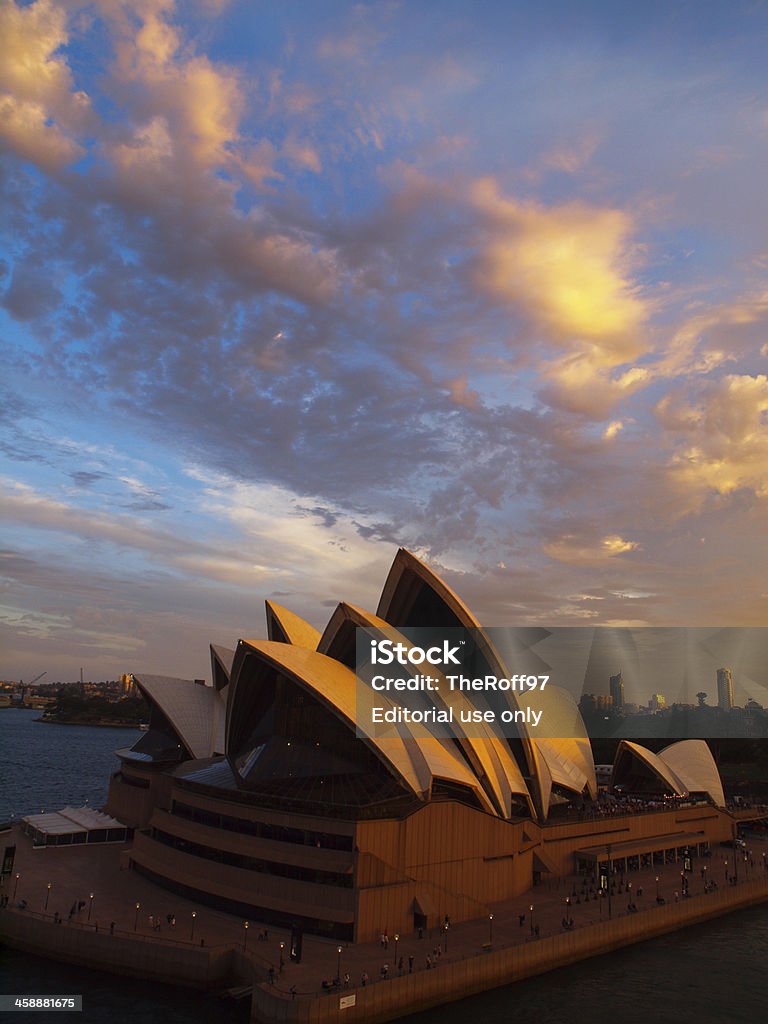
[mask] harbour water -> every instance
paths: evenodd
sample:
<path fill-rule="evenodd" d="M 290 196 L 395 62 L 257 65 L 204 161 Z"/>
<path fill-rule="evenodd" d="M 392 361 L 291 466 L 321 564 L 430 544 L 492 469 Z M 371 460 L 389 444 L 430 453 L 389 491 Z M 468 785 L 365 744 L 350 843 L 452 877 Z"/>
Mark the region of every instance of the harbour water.
<path fill-rule="evenodd" d="M 743 912 L 446 1006 L 407 1018 L 407 1024 L 464 1024 L 477 1019 L 489 1024 L 572 1024 L 583 1019 L 593 1024 L 618 1020 L 622 1024 L 755 1024 L 768 1018 L 768 904 Z M 39 712 L 0 710 L 0 819 L 61 808 L 67 804 L 100 806 L 105 798 L 110 771 L 117 767 L 113 749 L 132 743 L 138 735 L 131 730 L 51 725 L 34 722 Z M 0 993 L 84 994 L 83 1024 L 213 1024 L 222 1021 L 243 1024 L 248 1019 L 247 1000 L 235 1004 L 204 995 L 54 963 L 11 950 L 1 950 Z M 9 1013 L 2 1020 L 22 1020 L 21 1014 Z M 34 1020 L 53 1018 L 53 1014 L 37 1013 Z"/>
<path fill-rule="evenodd" d="M 101 807 L 106 800 L 110 774 L 120 766 L 113 752 L 120 747 L 131 746 L 141 734 L 134 729 L 51 724 L 37 721 L 43 713 L 38 710 L 0 708 L 0 822 L 43 811 L 59 810 L 67 805 Z"/>

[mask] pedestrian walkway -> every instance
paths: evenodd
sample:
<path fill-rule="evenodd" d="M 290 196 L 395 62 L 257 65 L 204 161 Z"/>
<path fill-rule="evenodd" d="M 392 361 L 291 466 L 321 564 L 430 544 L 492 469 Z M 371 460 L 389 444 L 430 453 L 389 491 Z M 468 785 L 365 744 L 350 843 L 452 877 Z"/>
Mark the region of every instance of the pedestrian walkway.
<path fill-rule="evenodd" d="M 599 895 L 587 879 L 578 875 L 545 883 L 512 900 L 490 906 L 487 917 L 460 923 L 445 921 L 419 933 L 397 934 L 388 922 L 382 922 L 382 936 L 377 942 L 350 945 L 305 934 L 301 964 L 293 963 L 288 956 L 289 931 L 254 921 L 245 921 L 171 894 L 132 870 L 121 869 L 120 856 L 126 845 L 36 848 L 17 828 L 5 844 L 17 844 L 15 869 L 1 891 L 13 908 L 25 903 L 25 912 L 62 922 L 61 927 L 86 928 L 132 936 L 136 941 L 239 948 L 254 964 L 257 980 L 270 981 L 287 997 L 379 984 L 410 971 L 439 970 L 444 964 L 591 925 L 614 917 L 650 912 L 663 903 L 704 895 L 706 890 L 733 884 L 737 866 L 739 884 L 767 873 L 768 841 L 754 840 L 735 866 L 732 850 L 718 847 L 711 857 L 696 859 L 687 874 L 678 862 L 613 876 L 610 895 Z"/>

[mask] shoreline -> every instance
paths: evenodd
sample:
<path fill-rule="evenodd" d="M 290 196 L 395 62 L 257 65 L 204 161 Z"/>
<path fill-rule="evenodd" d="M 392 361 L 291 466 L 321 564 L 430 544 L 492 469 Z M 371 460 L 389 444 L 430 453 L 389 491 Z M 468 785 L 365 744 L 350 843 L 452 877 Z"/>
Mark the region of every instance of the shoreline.
<path fill-rule="evenodd" d="M 89 720 L 83 720 L 75 718 L 57 719 L 45 718 L 42 714 L 31 721 L 45 724 L 76 725 L 109 728 L 109 727 L 116 728 L 134 729 L 140 732 L 140 723 L 134 723 L 123 721 L 99 720 L 95 721 Z M 11 705 L 1 705 L 0 711 L 16 711 L 39 712 L 43 710 L 38 707 L 19 707 Z"/>
<path fill-rule="evenodd" d="M 101 728 L 117 728 L 132 729 L 136 731 L 140 731 L 140 723 L 114 722 L 102 720 L 100 721 L 84 721 L 76 719 L 53 719 L 40 717 L 32 720 L 44 724 L 67 725 L 74 725 L 87 726 Z"/>

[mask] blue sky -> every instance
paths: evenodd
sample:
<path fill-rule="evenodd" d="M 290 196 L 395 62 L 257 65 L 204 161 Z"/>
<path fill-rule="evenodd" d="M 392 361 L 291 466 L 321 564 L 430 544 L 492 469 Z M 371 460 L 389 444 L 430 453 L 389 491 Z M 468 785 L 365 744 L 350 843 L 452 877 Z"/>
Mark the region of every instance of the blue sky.
<path fill-rule="evenodd" d="M 0 262 L 0 676 L 102 677 L 139 669 L 189 676 L 206 675 L 207 644 L 263 635 L 262 599 L 271 597 L 321 626 L 340 598 L 371 607 L 399 543 L 429 558 L 488 624 L 764 625 L 765 621 L 768 376 L 768 219 L 764 183 L 768 152 L 768 11 L 764 3 L 318 3 L 6 0 L 0 7 L 0 128 L 3 234 Z"/>

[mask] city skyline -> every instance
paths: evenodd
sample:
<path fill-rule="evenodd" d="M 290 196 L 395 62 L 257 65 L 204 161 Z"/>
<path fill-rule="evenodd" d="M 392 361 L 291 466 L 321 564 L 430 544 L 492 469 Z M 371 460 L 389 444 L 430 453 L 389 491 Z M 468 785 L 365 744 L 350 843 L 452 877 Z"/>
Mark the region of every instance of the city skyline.
<path fill-rule="evenodd" d="M 423 556 L 488 624 L 761 626 L 766 620 L 765 480 L 768 474 L 768 266 L 763 171 L 768 154 L 767 11 L 755 4 L 526 4 L 303 4 L 154 0 L 10 0 L 0 8 L 4 254 L 0 272 L 0 515 L 0 675 L 108 678 L 141 669 L 196 678 L 207 674 L 206 636 L 224 643 L 261 634 L 263 600 L 274 599 L 314 622 L 337 593 L 370 608 L 379 579 L 400 544 Z"/>

